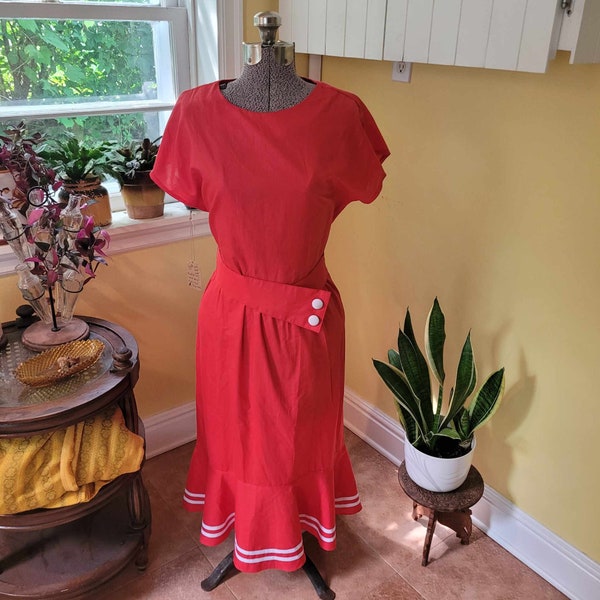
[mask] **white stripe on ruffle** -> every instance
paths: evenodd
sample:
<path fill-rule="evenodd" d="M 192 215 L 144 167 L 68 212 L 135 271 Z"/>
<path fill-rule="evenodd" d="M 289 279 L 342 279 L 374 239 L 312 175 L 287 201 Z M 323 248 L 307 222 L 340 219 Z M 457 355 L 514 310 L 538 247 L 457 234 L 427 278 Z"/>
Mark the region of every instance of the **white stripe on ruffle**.
<path fill-rule="evenodd" d="M 205 503 L 205 494 L 195 493 L 190 492 L 189 490 L 185 489 L 184 494 L 184 501 L 190 504 L 196 504 L 200 505 Z"/>
<path fill-rule="evenodd" d="M 348 508 L 360 505 L 360 501 L 358 493 L 353 496 L 335 498 L 335 508 Z"/>
<path fill-rule="evenodd" d="M 219 525 L 214 526 L 206 525 L 203 521 L 201 528 L 201 534 L 207 537 L 212 538 L 216 538 L 222 536 L 232 524 L 235 520 L 235 513 L 231 513 L 223 523 Z"/>
<path fill-rule="evenodd" d="M 292 562 L 301 558 L 304 554 L 302 540 L 295 548 L 286 549 L 270 548 L 252 551 L 245 550 L 239 546 L 236 539 L 235 548 L 236 557 L 241 561 L 249 564 L 270 561 Z M 297 553 L 292 555 L 292 553 Z"/>
<path fill-rule="evenodd" d="M 335 525 L 333 528 L 327 528 L 322 525 L 315 517 L 305 514 L 299 514 L 300 522 L 305 525 L 314 529 L 320 539 L 325 542 L 334 542 L 336 538 L 335 530 L 336 531 Z"/>

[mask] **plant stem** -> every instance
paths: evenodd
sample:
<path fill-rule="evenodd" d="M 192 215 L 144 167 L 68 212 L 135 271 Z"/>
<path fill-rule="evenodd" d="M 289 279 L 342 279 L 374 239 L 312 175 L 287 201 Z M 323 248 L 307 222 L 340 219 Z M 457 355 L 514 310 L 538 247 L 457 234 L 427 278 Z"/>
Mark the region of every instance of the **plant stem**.
<path fill-rule="evenodd" d="M 50 304 L 52 319 L 53 324 L 52 331 L 58 331 L 61 329 L 58 327 L 56 315 L 55 306 L 52 290 L 53 290 L 53 286 L 48 286 Z"/>

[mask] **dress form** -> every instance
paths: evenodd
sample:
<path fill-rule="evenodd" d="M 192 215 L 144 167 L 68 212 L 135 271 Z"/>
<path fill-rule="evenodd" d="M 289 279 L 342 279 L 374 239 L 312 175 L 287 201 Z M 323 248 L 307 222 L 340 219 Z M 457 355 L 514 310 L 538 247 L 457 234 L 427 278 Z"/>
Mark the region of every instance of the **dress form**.
<path fill-rule="evenodd" d="M 289 108 L 301 102 L 310 94 L 315 84 L 298 76 L 295 70 L 294 53 L 294 44 L 275 40 L 281 19 L 278 13 L 269 12 L 255 14 L 254 21 L 260 32 L 261 42 L 254 44 L 244 44 L 245 59 L 242 74 L 235 80 L 221 84 L 222 93 L 228 101 L 237 106 L 255 112 L 273 112 Z"/>
<path fill-rule="evenodd" d="M 315 84 L 298 76 L 295 70 L 295 60 L 294 45 L 286 42 L 276 41 L 277 30 L 281 24 L 281 18 L 277 12 L 263 12 L 255 15 L 254 24 L 260 29 L 261 43 L 244 45 L 245 60 L 241 75 L 235 80 L 222 82 L 220 88 L 224 97 L 235 106 L 254 112 L 274 112 L 290 108 L 300 103 L 312 92 Z M 201 586 L 204 591 L 212 591 L 224 581 L 239 572 L 233 563 L 233 550 L 219 564 L 208 577 L 201 582 Z M 312 560 L 306 554 L 306 561 L 302 568 L 308 577 L 320 600 L 334 600 L 335 594 L 328 586 Z"/>

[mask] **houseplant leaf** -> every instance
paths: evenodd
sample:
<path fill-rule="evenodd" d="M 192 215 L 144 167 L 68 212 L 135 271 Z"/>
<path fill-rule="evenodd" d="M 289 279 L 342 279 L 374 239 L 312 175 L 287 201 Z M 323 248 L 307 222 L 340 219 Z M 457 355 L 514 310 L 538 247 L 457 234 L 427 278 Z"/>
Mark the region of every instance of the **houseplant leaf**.
<path fill-rule="evenodd" d="M 391 365 L 373 358 L 373 363 L 377 371 L 384 382 L 393 394 L 401 408 L 408 413 L 415 423 L 420 435 L 424 437 L 424 434 L 427 429 L 424 425 L 423 418 L 420 408 L 420 403 L 416 400 L 404 374 L 398 369 Z M 408 426 L 408 422 L 404 423 Z"/>
<path fill-rule="evenodd" d="M 472 432 L 486 423 L 493 415 L 499 406 L 504 390 L 505 385 L 504 368 L 502 368 L 490 375 L 485 382 L 470 405 L 468 411 L 470 418 L 470 428 Z"/>
<path fill-rule="evenodd" d="M 422 414 L 428 429 L 432 429 L 434 418 L 430 382 L 429 369 L 426 361 L 415 339 L 410 318 L 410 312 L 407 310 L 405 321 L 404 330 L 399 332 L 398 341 L 398 346 L 400 361 L 402 366 L 402 370 L 410 387 L 416 398 L 418 398 Z"/>
<path fill-rule="evenodd" d="M 443 353 L 446 336 L 445 331 L 445 318 L 436 297 L 433 305 L 428 315 L 426 325 L 425 348 L 429 364 L 436 378 L 441 386 L 443 386 L 445 377 L 443 362 Z"/>
<path fill-rule="evenodd" d="M 456 382 L 454 393 L 451 399 L 447 414 L 442 425 L 442 428 L 452 421 L 469 396 L 474 390 L 476 383 L 476 368 L 469 333 L 463 346 L 457 369 Z"/>

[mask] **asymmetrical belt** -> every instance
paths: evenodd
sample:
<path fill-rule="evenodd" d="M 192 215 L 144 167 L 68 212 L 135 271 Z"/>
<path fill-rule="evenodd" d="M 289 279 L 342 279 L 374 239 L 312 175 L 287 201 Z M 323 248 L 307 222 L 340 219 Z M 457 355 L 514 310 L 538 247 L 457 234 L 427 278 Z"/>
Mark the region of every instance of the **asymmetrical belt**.
<path fill-rule="evenodd" d="M 232 270 L 223 263 L 221 257 L 217 254 L 217 267 L 212 279 L 213 283 L 217 285 L 245 305 L 259 312 L 274 318 L 286 321 L 316 333 L 320 332 L 327 307 L 332 293 L 327 290 L 264 280 L 242 275 Z M 326 273 L 324 263 L 321 268 Z"/>

